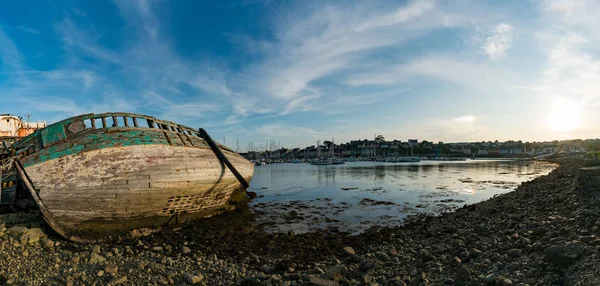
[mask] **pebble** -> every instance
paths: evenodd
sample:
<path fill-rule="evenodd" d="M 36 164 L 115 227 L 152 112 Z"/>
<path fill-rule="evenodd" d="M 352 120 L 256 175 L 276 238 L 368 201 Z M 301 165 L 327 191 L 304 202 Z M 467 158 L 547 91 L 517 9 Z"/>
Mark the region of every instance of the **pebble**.
<path fill-rule="evenodd" d="M 54 241 L 50 240 L 52 239 L 48 239 L 44 242 L 44 246 L 47 248 L 54 248 Z"/>
<path fill-rule="evenodd" d="M 117 285 L 122 284 L 128 281 L 128 280 L 127 276 L 119 276 L 121 277 L 117 277 L 113 278 L 112 283 L 113 285 Z"/>
<path fill-rule="evenodd" d="M 517 249 L 510 249 L 507 253 L 509 256 L 514 257 L 520 257 L 521 255 L 521 251 Z"/>
<path fill-rule="evenodd" d="M 460 258 L 456 257 L 453 257 L 450 261 L 450 263 L 451 265 L 456 267 L 460 265 L 461 265 L 462 262 Z"/>

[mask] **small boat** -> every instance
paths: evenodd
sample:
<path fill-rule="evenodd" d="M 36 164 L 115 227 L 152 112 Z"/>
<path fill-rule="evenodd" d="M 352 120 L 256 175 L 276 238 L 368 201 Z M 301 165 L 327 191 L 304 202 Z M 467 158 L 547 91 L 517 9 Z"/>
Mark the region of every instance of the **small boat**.
<path fill-rule="evenodd" d="M 105 113 L 76 116 L 50 125 L 14 143 L 10 148 L 16 158 L 15 165 L 21 179 L 40 208 L 47 223 L 60 235 L 74 241 L 89 241 L 89 237 L 147 227 L 153 227 L 194 218 L 209 217 L 235 208 L 238 204 L 246 201 L 246 191 L 254 169 L 253 164 L 230 149 L 213 141 L 203 129 L 196 130 L 170 121 L 160 120 L 150 116 L 126 113 Z"/>
<path fill-rule="evenodd" d="M 323 159 L 316 159 L 310 162 L 312 163 L 310 164 L 315 165 L 331 165 L 332 163 L 332 161 L 331 160 Z"/>

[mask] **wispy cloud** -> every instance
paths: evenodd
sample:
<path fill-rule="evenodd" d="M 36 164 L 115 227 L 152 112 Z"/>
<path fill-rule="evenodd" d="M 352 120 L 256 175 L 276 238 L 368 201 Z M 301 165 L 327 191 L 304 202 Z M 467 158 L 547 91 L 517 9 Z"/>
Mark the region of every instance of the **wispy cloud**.
<path fill-rule="evenodd" d="M 125 19 L 129 20 L 130 23 L 137 25 L 147 33 L 152 39 L 156 39 L 158 36 L 160 27 L 159 22 L 157 18 L 154 14 L 154 10 L 153 3 L 157 3 L 155 1 L 147 0 L 116 0 L 115 3 L 119 8 L 121 13 Z"/>
<path fill-rule="evenodd" d="M 256 128 L 256 132 L 268 138 L 296 137 L 301 136 L 316 137 L 324 135 L 310 128 L 294 126 L 288 126 L 281 124 L 266 124 Z"/>
<path fill-rule="evenodd" d="M 504 23 L 500 23 L 494 27 L 494 29 L 490 32 L 481 48 L 491 58 L 489 59 L 495 60 L 505 55 L 505 52 L 511 47 L 513 39 L 513 27 L 509 24 Z"/>
<path fill-rule="evenodd" d="M 456 142 L 459 137 L 461 142 L 477 141 L 483 138 L 491 138 L 499 135 L 490 133 L 490 129 L 487 125 L 477 122 L 476 117 L 472 116 L 462 116 L 460 117 L 447 119 L 441 118 L 436 118 L 428 119 L 422 122 L 411 122 L 408 126 L 404 126 L 410 130 L 417 130 L 411 132 L 415 138 L 422 138 L 425 140 L 438 140 L 448 142 Z M 435 138 L 430 137 L 435 134 Z"/>
<path fill-rule="evenodd" d="M 138 0 L 133 1 L 115 1 L 119 13 L 127 23 L 123 31 L 130 35 L 121 49 L 108 49 L 99 42 L 106 32 L 95 28 L 83 11 L 71 7 L 62 20 L 54 25 L 67 53 L 67 60 L 56 70 L 38 75 L 38 79 L 45 79 L 35 85 L 36 90 L 50 86 L 53 79 L 78 80 L 85 91 L 92 93 L 102 90 L 110 90 L 113 94 L 131 95 L 135 89 L 141 94 L 133 98 L 151 97 L 157 100 L 143 102 L 140 107 L 132 101 L 134 109 L 164 110 L 163 115 L 174 116 L 179 112 L 190 117 L 203 118 L 203 113 L 192 113 L 196 102 L 205 102 L 208 97 L 212 101 L 211 110 L 223 112 L 227 123 L 236 124 L 249 117 L 276 114 L 284 116 L 300 111 L 323 110 L 321 102 L 328 102 L 333 106 L 356 105 L 358 97 L 374 103 L 373 92 L 353 92 L 342 95 L 338 92 L 323 92 L 324 86 L 319 82 L 334 76 L 359 72 L 363 66 L 378 49 L 389 47 L 400 47 L 435 29 L 468 25 L 467 17 L 453 9 L 449 10 L 434 1 L 414 1 L 384 9 L 367 2 L 352 7 L 338 4 L 314 3 L 287 10 L 272 20 L 274 40 L 254 39 L 244 35 L 233 35 L 231 40 L 263 55 L 260 60 L 235 71 L 225 65 L 215 66 L 210 61 L 182 59 L 170 46 L 170 35 L 165 34 L 156 13 L 162 3 L 152 1 Z M 183 91 L 182 85 L 193 88 L 193 92 Z M 224 106 L 230 106 L 229 112 L 224 111 Z M 159 98 L 168 99 L 169 105 Z"/>
<path fill-rule="evenodd" d="M 281 102 L 285 114 L 314 108 L 313 100 L 321 101 L 325 95 L 318 93 L 320 86 L 319 82 L 341 73 L 359 73 L 361 69 L 379 49 L 390 47 L 400 47 L 425 34 L 438 28 L 458 27 L 467 24 L 466 17 L 453 11 L 446 11 L 433 1 L 411 1 L 406 4 L 393 7 L 392 12 L 365 3 L 350 7 L 345 7 L 322 4 L 313 7 L 297 9 L 302 12 L 282 16 L 275 24 L 277 40 L 269 45 L 260 45 L 268 50 L 267 59 L 243 71 L 244 78 L 248 79 L 252 88 L 259 93 L 264 93 L 274 100 Z M 248 47 L 256 47 L 251 41 Z"/>
<path fill-rule="evenodd" d="M 19 26 L 16 28 L 27 33 L 35 34 L 36 35 L 40 35 L 41 33 L 37 30 L 32 28 L 21 26 Z"/>
<path fill-rule="evenodd" d="M 22 62 L 23 60 L 16 45 L 0 27 L 0 57 L 2 61 L 4 67 L 8 67 L 10 69 L 3 69 L 6 70 L 13 70 L 20 71 L 22 68 Z"/>
<path fill-rule="evenodd" d="M 398 65 L 367 73 L 354 75 L 348 78 L 345 83 L 351 86 L 376 85 L 390 85 L 405 84 L 416 78 L 422 78 L 424 77 L 433 78 L 471 88 L 482 90 L 487 89 L 491 86 L 497 86 L 510 87 L 510 85 L 516 85 L 519 81 L 515 75 L 509 71 L 501 68 L 493 67 L 480 63 L 464 60 L 457 60 L 447 56 L 436 55 L 415 59 L 408 63 Z"/>
<path fill-rule="evenodd" d="M 476 117 L 472 115 L 465 115 L 467 116 L 463 116 L 455 118 L 453 120 L 460 123 L 473 123 L 476 119 Z"/>
<path fill-rule="evenodd" d="M 407 5 L 397 9 L 397 10 L 392 13 L 374 17 L 366 20 L 360 24 L 354 29 L 357 31 L 361 31 L 376 28 L 393 26 L 415 20 L 422 16 L 433 9 L 435 5 L 434 1 L 425 0 L 427 1 L 413 1 L 408 3 Z"/>

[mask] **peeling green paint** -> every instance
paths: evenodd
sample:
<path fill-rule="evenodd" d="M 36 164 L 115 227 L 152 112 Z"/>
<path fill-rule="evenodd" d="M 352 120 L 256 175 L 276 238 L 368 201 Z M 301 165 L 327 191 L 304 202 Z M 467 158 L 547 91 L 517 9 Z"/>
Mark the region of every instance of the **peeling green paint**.
<path fill-rule="evenodd" d="M 49 126 L 41 131 L 41 136 L 42 142 L 44 147 L 52 145 L 62 140 L 66 139 L 66 135 L 65 132 L 64 127 L 61 123 L 57 125 L 53 125 Z"/>
<path fill-rule="evenodd" d="M 184 144 L 179 137 L 167 135 L 172 142 L 171 144 L 162 130 L 154 129 L 138 129 L 120 128 L 113 130 L 103 130 L 105 129 L 90 130 L 77 135 L 63 143 L 58 144 L 36 151 L 33 155 L 23 158 L 23 165 L 26 167 L 65 156 L 98 149 L 120 147 L 140 145 L 151 145 L 155 144 L 170 145 L 178 145 L 182 146 Z M 194 146 L 207 146 L 205 142 L 199 138 L 192 138 Z"/>

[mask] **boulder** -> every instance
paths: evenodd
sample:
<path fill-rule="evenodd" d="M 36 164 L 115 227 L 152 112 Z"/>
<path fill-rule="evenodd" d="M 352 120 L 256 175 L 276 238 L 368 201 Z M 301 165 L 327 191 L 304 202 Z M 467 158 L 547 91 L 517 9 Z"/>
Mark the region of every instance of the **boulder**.
<path fill-rule="evenodd" d="M 194 285 L 199 283 L 202 281 L 202 277 L 199 275 L 195 275 L 187 273 L 186 272 L 183 276 L 186 283 L 190 285 Z"/>
<path fill-rule="evenodd" d="M 107 260 L 102 256 L 96 253 L 92 253 L 90 257 L 89 262 L 91 264 L 96 264 L 101 263 Z"/>
<path fill-rule="evenodd" d="M 462 266 L 462 267 L 458 269 L 456 276 L 456 280 L 458 281 L 467 282 L 471 280 L 471 272 L 466 266 Z"/>
<path fill-rule="evenodd" d="M 354 255 L 356 254 L 355 250 L 351 247 L 349 246 L 347 246 L 343 248 L 344 252 L 348 254 L 349 255 Z"/>
<path fill-rule="evenodd" d="M 314 276 L 309 276 L 308 282 L 310 285 L 325 286 L 337 286 L 338 284 L 336 281 L 330 280 L 325 279 Z"/>
<path fill-rule="evenodd" d="M 548 262 L 553 263 L 559 265 L 567 265 L 572 263 L 582 255 L 584 251 L 584 245 L 577 243 L 571 243 L 573 244 L 561 245 L 554 245 L 547 248 L 545 252 L 545 257 Z"/>
<path fill-rule="evenodd" d="M 329 280 L 339 281 L 343 276 L 343 273 L 347 271 L 347 267 L 341 263 L 330 268 L 328 271 L 321 275 L 321 279 L 322 278 Z"/>

